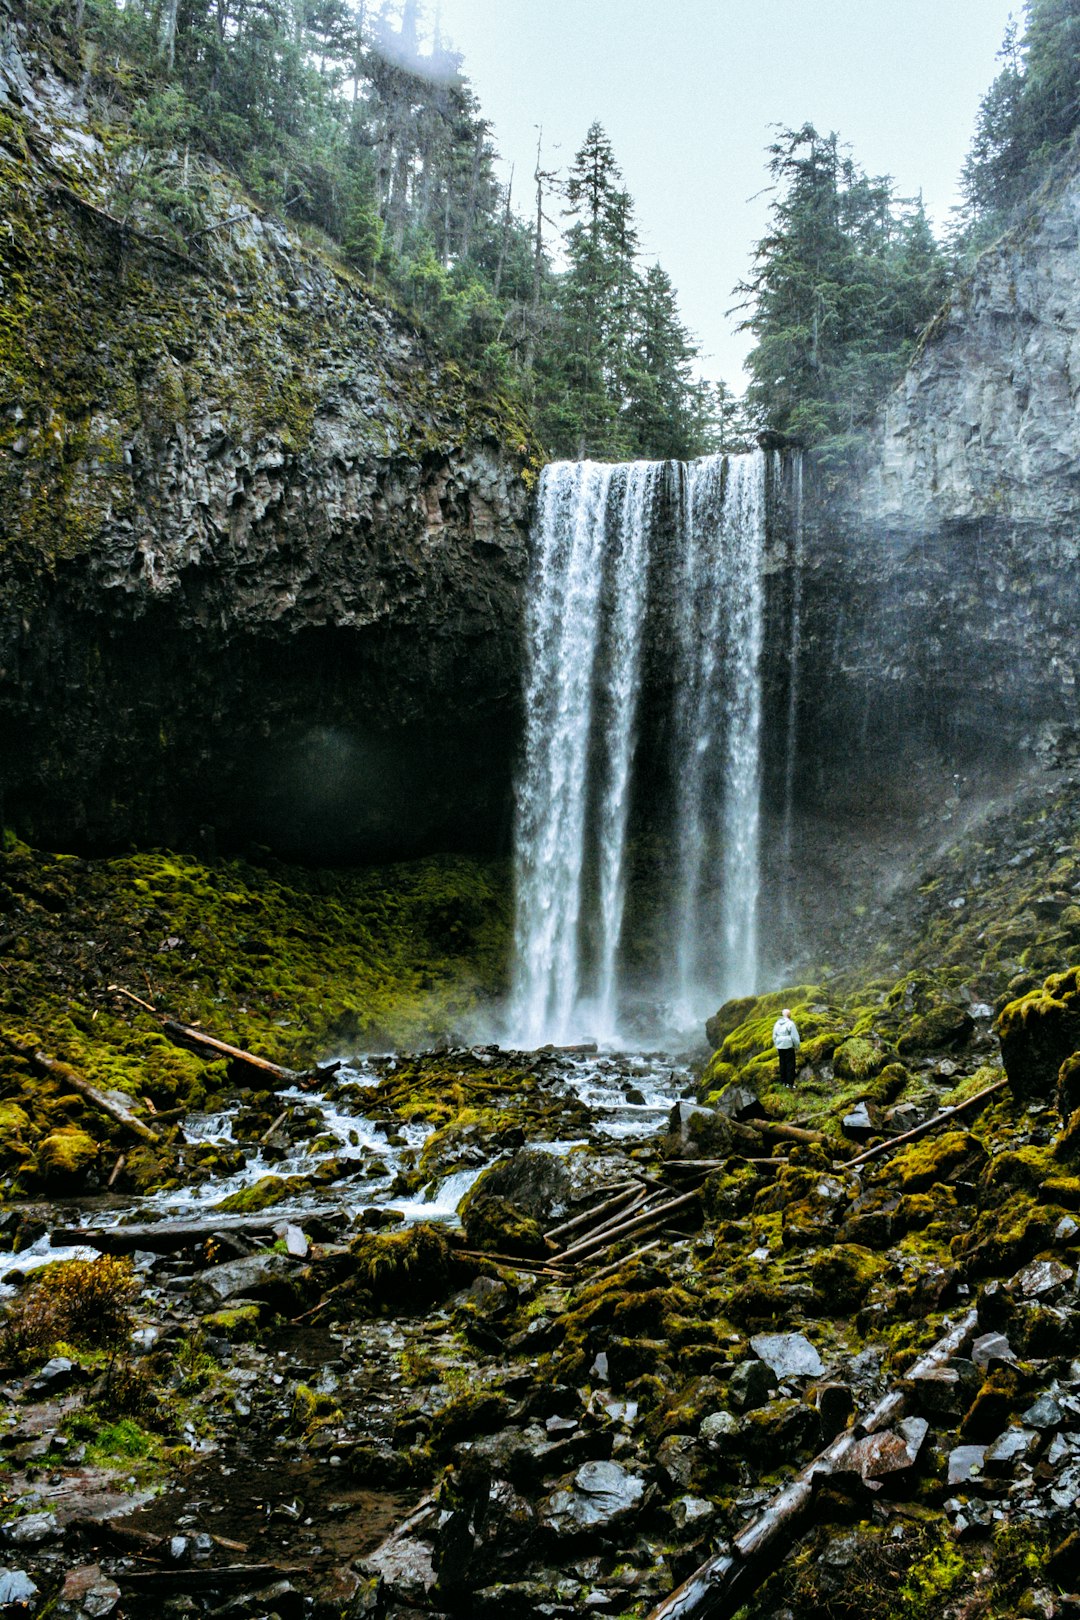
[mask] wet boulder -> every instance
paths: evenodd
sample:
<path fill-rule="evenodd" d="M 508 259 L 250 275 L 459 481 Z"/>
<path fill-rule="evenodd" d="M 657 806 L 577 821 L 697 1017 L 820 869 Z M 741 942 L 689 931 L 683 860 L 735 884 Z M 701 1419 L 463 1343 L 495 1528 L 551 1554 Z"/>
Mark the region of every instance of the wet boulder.
<path fill-rule="evenodd" d="M 1008 1003 L 1001 1013 L 996 1026 L 1007 1076 L 1014 1094 L 1023 1101 L 1046 1101 L 1055 1087 L 1062 1065 L 1075 1053 L 1080 1052 L 1080 967 L 1073 967 L 1066 973 L 1049 976 L 1041 988 Z"/>
<path fill-rule="evenodd" d="M 974 1032 L 974 1022 L 967 1007 L 956 1004 L 944 1004 L 913 1020 L 896 1044 L 901 1057 L 915 1056 L 964 1046 Z"/>
<path fill-rule="evenodd" d="M 499 1253 L 535 1254 L 544 1252 L 543 1231 L 566 1211 L 574 1195 L 574 1180 L 564 1161 L 555 1155 L 524 1148 L 486 1170 L 473 1185 L 458 1210 L 470 1245 Z"/>
<path fill-rule="evenodd" d="M 584 1532 L 604 1533 L 621 1525 L 640 1510 L 645 1496 L 645 1483 L 641 1476 L 612 1461 L 597 1461 L 584 1464 L 539 1506 L 539 1519 L 544 1528 L 561 1538 L 579 1535 Z"/>
<path fill-rule="evenodd" d="M 192 1285 L 192 1297 L 202 1311 L 214 1311 L 234 1299 L 241 1298 L 272 1303 L 287 1296 L 290 1300 L 294 1297 L 291 1282 L 296 1263 L 288 1256 L 275 1253 L 258 1253 L 211 1267 L 201 1272 Z"/>
<path fill-rule="evenodd" d="M 679 1102 L 673 1108 L 669 1118 L 667 1139 L 664 1145 L 665 1156 L 675 1158 L 700 1159 L 715 1159 L 724 1157 L 732 1151 L 734 1135 L 730 1118 L 723 1112 L 687 1102 Z"/>

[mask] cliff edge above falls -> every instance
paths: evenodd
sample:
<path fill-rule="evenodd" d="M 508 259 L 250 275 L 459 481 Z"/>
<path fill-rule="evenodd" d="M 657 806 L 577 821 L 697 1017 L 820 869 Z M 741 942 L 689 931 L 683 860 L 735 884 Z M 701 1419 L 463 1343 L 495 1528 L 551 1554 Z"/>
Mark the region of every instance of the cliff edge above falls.
<path fill-rule="evenodd" d="M 504 819 L 517 684 L 520 595 L 526 560 L 529 432 L 514 407 L 434 355 L 410 323 L 376 298 L 312 232 L 303 237 L 260 212 L 223 173 L 199 164 L 205 214 L 217 224 L 176 250 L 131 203 L 141 153 L 0 14 L 0 279 L 0 785 L 6 818 L 42 843 L 96 847 L 136 840 L 261 839 L 304 853 L 341 857 L 496 839 Z"/>
<path fill-rule="evenodd" d="M 886 790 L 904 797 L 913 766 L 933 761 L 943 783 L 990 758 L 1071 757 L 1077 747 L 1076 698 L 1080 659 L 1074 624 L 1080 608 L 1080 415 L 1080 162 L 1074 161 L 1031 200 L 1026 218 L 984 254 L 928 331 L 918 354 L 883 410 L 858 472 L 831 491 L 809 466 L 805 555 L 788 570 L 803 569 L 798 633 L 799 775 L 805 794 L 834 805 L 840 777 L 870 802 Z M 781 679 L 773 706 L 783 715 L 787 688 Z M 777 616 L 783 632 L 784 590 Z"/>
<path fill-rule="evenodd" d="M 981 256 L 973 271 L 932 326 L 916 358 L 885 408 L 870 469 L 857 498 L 863 515 L 879 523 L 926 527 L 990 519 L 1030 525 L 1041 532 L 1068 527 L 1074 540 L 1069 556 L 1075 562 L 1075 525 L 1080 512 L 1080 418 L 1076 407 L 1080 382 L 1080 159 L 1074 155 L 1071 172 L 1054 177 L 1030 203 L 1026 219 Z"/>

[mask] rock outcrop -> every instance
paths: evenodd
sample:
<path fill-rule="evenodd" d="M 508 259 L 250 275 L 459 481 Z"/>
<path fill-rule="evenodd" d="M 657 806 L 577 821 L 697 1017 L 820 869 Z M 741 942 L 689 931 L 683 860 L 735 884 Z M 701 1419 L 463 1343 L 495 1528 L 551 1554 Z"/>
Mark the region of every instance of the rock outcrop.
<path fill-rule="evenodd" d="M 526 548 L 528 433 L 509 404 L 430 353 L 422 337 L 324 249 L 258 212 L 221 173 L 198 165 L 207 215 L 219 228 L 194 237 L 179 255 L 133 202 L 132 155 L 116 157 L 74 89 L 30 55 L 11 22 L 0 44 L 0 264 L 5 306 L 0 331 L 0 747 L 5 814 L 41 842 L 94 848 L 139 839 L 193 842 L 202 826 L 230 843 L 252 837 L 306 853 L 340 856 L 496 841 L 504 814 L 519 665 L 518 624 Z"/>

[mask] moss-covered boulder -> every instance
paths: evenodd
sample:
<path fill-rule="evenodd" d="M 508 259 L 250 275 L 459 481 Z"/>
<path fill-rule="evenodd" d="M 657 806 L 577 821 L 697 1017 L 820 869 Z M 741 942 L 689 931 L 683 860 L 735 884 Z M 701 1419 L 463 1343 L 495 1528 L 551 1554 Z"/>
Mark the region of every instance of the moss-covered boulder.
<path fill-rule="evenodd" d="M 896 1046 L 902 1056 L 916 1056 L 962 1046 L 969 1040 L 974 1028 L 973 1019 L 965 1007 L 953 1004 L 946 1004 L 935 1008 L 913 1021 L 899 1039 Z"/>
<path fill-rule="evenodd" d="M 420 1313 L 470 1279 L 471 1274 L 465 1265 L 455 1264 L 450 1243 L 445 1232 L 432 1224 L 420 1224 L 399 1232 L 362 1234 L 350 1244 L 353 1291 L 365 1296 L 376 1310 L 389 1309 L 404 1315 Z"/>
<path fill-rule="evenodd" d="M 50 1132 L 38 1146 L 33 1168 L 36 1178 L 48 1186 L 71 1185 L 82 1181 L 96 1169 L 99 1155 L 99 1145 L 86 1131 L 75 1125 L 68 1125 Z"/>
<path fill-rule="evenodd" d="M 1066 972 L 1047 978 L 1043 987 L 1007 1004 L 999 1016 L 997 1027 L 1005 1070 L 1014 1094 L 1023 1101 L 1048 1100 L 1053 1093 L 1061 1068 L 1074 1053 L 1080 1052 L 1080 967 L 1073 967 Z"/>
<path fill-rule="evenodd" d="M 756 998 L 751 996 L 727 1000 L 715 1014 L 706 1021 L 706 1037 L 713 1051 L 719 1048 L 727 1037 L 752 1013 L 756 1003 Z"/>
<path fill-rule="evenodd" d="M 24 1108 L 12 1101 L 1 1101 L 0 1106 L 0 1172 L 20 1168 L 30 1156 L 31 1151 L 29 1145 L 31 1126 L 30 1117 Z"/>
<path fill-rule="evenodd" d="M 868 1080 L 880 1072 L 886 1061 L 886 1054 L 878 1043 L 864 1036 L 855 1036 L 844 1041 L 835 1048 L 833 1056 L 834 1071 L 838 1078 L 860 1082 Z"/>

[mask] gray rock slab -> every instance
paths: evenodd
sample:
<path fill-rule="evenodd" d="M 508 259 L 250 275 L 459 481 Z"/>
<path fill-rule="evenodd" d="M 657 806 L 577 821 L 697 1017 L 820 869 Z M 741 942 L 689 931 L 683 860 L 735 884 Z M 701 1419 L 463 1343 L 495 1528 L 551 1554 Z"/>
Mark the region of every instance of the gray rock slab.
<path fill-rule="evenodd" d="M 1010 1473 L 1016 1463 L 1025 1459 L 1039 1436 L 1034 1429 L 1019 1427 L 1009 1427 L 987 1449 L 984 1462 L 986 1472 L 994 1474 Z"/>
<path fill-rule="evenodd" d="M 973 1445 L 963 1445 L 950 1451 L 948 1459 L 948 1485 L 953 1486 L 968 1484 L 980 1476 L 982 1472 L 986 1451 L 985 1447 Z"/>
<path fill-rule="evenodd" d="M 0 1609 L 5 1609 L 9 1606 L 29 1604 L 39 1595 L 39 1588 L 25 1571 L 0 1568 Z"/>
<path fill-rule="evenodd" d="M 48 1541 L 58 1539 L 63 1534 L 55 1513 L 41 1512 L 13 1520 L 3 1526 L 1 1532 L 4 1540 L 10 1544 L 24 1546 L 37 1545 Z"/>
<path fill-rule="evenodd" d="M 758 1335 L 750 1340 L 751 1347 L 757 1356 L 771 1368 L 778 1378 L 799 1377 L 821 1377 L 824 1368 L 817 1351 L 804 1335 L 796 1333 Z"/>
<path fill-rule="evenodd" d="M 1073 1270 L 1057 1260 L 1037 1260 L 1025 1267 L 1010 1280 L 1009 1289 L 1018 1291 L 1026 1298 L 1044 1299 L 1058 1291 L 1074 1277 Z"/>
<path fill-rule="evenodd" d="M 1053 1394 L 1045 1393 L 1038 1398 L 1022 1415 L 1023 1424 L 1034 1429 L 1042 1430 L 1059 1427 L 1064 1420 L 1065 1414 L 1059 1401 Z"/>
<path fill-rule="evenodd" d="M 271 1282 L 282 1280 L 291 1274 L 295 1263 L 289 1256 L 273 1253 L 247 1256 L 210 1268 L 199 1274 L 190 1287 L 196 1304 L 205 1309 L 211 1309 L 241 1295 L 249 1294 Z"/>
<path fill-rule="evenodd" d="M 584 1529 L 604 1529 L 621 1521 L 637 1510 L 644 1495 L 644 1480 L 616 1463 L 605 1461 L 593 1461 L 582 1465 L 574 1476 L 570 1487 L 555 1491 L 540 1507 L 540 1520 L 557 1533 L 565 1534 Z"/>
<path fill-rule="evenodd" d="M 990 1332 L 979 1337 L 973 1342 L 971 1350 L 971 1359 L 977 1367 L 986 1369 L 993 1360 L 1015 1362 L 1016 1358 L 1006 1337 L 998 1332 Z"/>

